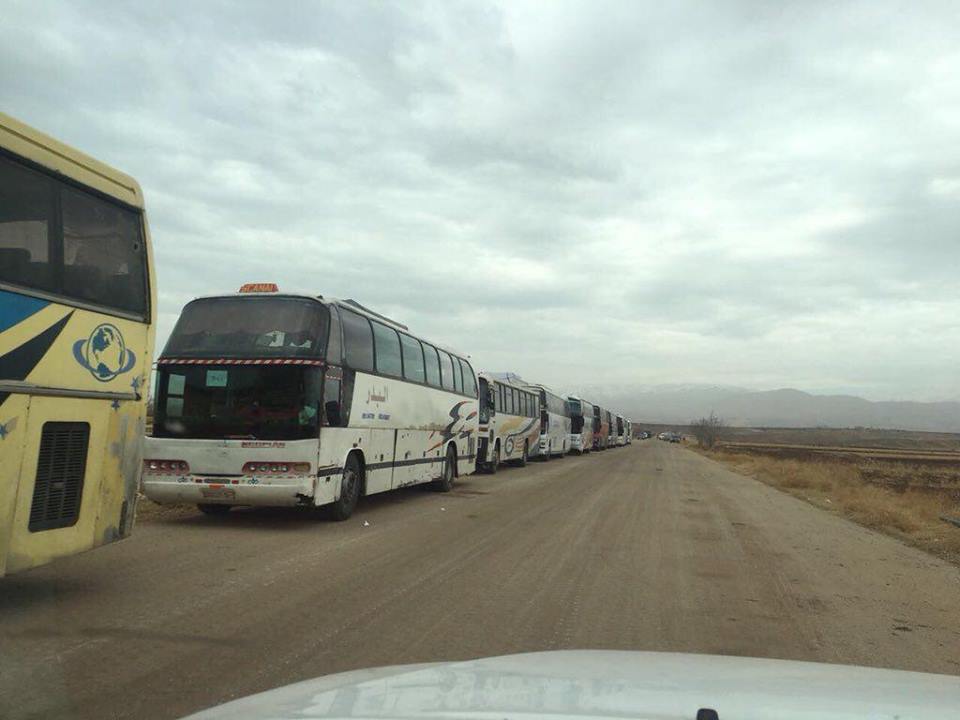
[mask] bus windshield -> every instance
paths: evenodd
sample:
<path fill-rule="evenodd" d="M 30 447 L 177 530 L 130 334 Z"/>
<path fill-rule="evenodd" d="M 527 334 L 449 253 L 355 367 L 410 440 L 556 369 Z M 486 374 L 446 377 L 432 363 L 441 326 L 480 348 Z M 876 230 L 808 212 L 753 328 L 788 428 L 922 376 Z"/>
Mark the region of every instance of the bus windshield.
<path fill-rule="evenodd" d="M 295 365 L 170 365 L 159 368 L 153 436 L 199 439 L 244 438 L 270 440 L 291 440 L 317 437 L 320 408 L 321 367 Z"/>
<path fill-rule="evenodd" d="M 566 405 L 568 414 L 571 418 L 571 433 L 578 433 L 582 431 L 584 423 L 584 419 L 582 413 L 581 401 L 570 399 L 566 401 Z"/>
<path fill-rule="evenodd" d="M 282 357 L 322 356 L 325 349 L 330 312 L 322 304 L 306 298 L 283 297 L 243 296 L 199 299 L 187 304 L 162 354 L 167 357 Z"/>

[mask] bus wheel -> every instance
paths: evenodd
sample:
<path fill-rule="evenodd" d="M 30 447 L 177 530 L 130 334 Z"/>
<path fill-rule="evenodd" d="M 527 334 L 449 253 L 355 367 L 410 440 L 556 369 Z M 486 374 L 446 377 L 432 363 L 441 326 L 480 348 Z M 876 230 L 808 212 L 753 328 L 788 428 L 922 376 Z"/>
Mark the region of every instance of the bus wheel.
<path fill-rule="evenodd" d="M 340 498 L 330 505 L 330 517 L 336 521 L 342 521 L 350 518 L 358 503 L 362 481 L 362 469 L 356 455 L 352 453 L 348 457 L 342 474 Z"/>
<path fill-rule="evenodd" d="M 489 474 L 497 474 L 500 463 L 500 445 L 498 441 L 495 445 L 492 460 L 488 464 L 487 469 Z"/>
<path fill-rule="evenodd" d="M 528 441 L 524 441 L 524 443 L 521 457 L 517 463 L 518 467 L 524 467 L 527 465 L 529 456 L 528 449 Z"/>
<path fill-rule="evenodd" d="M 447 451 L 443 467 L 442 476 L 438 479 L 432 482 L 432 487 L 439 492 L 449 492 L 453 487 L 456 476 L 456 452 L 451 444 Z"/>
<path fill-rule="evenodd" d="M 204 503 L 197 505 L 198 509 L 203 513 L 207 515 L 223 515 L 228 514 L 232 506 L 223 504 L 210 504 Z"/>

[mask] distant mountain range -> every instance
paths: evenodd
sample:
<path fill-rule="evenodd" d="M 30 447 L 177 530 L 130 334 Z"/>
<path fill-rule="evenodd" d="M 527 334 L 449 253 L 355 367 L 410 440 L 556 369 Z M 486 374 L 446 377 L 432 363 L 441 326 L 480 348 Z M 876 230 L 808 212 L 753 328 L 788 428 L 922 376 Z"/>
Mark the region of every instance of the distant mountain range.
<path fill-rule="evenodd" d="M 730 425 L 752 427 L 863 427 L 926 431 L 960 432 L 960 402 L 869 401 L 859 397 L 846 395 L 815 395 L 794 389 L 755 391 L 735 387 L 692 385 L 669 385 L 626 388 L 583 387 L 577 394 L 623 413 L 636 421 L 656 423 L 683 424 L 714 411 Z"/>

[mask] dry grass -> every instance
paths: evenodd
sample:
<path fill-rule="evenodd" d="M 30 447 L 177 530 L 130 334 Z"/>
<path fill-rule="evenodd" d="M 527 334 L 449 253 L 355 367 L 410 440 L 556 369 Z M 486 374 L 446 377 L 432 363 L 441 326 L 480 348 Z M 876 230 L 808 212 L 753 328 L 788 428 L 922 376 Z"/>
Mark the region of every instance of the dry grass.
<path fill-rule="evenodd" d="M 960 451 L 960 434 L 863 428 L 747 428 L 731 427 L 726 429 L 724 435 L 725 439 L 736 442 L 786 444 L 897 449 L 912 451 L 928 450 L 933 451 Z"/>
<path fill-rule="evenodd" d="M 760 455 L 737 454 L 721 450 L 705 454 L 730 466 L 737 471 L 790 493 L 820 507 L 837 512 L 860 524 L 898 537 L 918 547 L 960 564 L 960 529 L 940 520 L 942 514 L 960 518 L 960 490 L 954 482 L 955 474 L 931 475 L 926 468 L 868 462 L 861 465 L 844 462 L 833 462 L 816 459 L 784 459 Z"/>

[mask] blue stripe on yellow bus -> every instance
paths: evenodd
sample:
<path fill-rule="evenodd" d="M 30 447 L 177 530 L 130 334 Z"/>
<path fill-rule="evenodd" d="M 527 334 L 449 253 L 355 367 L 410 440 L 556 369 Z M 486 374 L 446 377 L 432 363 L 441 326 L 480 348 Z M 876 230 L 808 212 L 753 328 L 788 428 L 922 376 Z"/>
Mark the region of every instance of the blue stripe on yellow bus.
<path fill-rule="evenodd" d="M 21 381 L 25 379 L 41 360 L 66 325 L 73 313 L 71 312 L 59 321 L 18 347 L 0 357 L 0 379 L 7 380 Z M 6 398 L 7 394 L 5 393 L 0 396 L 0 405 Z"/>
<path fill-rule="evenodd" d="M 7 291 L 0 290 L 0 333 L 15 325 L 49 305 L 49 301 Z"/>

